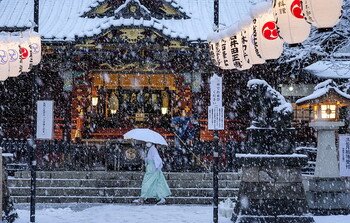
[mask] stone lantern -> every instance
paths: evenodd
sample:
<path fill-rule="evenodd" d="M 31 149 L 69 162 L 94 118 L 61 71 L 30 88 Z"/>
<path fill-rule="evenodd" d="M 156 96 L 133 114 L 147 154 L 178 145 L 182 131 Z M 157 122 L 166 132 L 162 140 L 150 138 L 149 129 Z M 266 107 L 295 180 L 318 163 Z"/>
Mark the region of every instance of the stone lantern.
<path fill-rule="evenodd" d="M 312 120 L 310 124 L 318 133 L 317 140 L 317 149 L 318 147 L 317 155 L 315 173 L 315 177 L 339 177 L 338 155 L 335 143 L 335 132 L 339 127 L 344 126 L 344 122 L 339 119 L 339 108 L 346 106 L 350 103 L 350 95 L 347 94 L 338 89 L 332 81 L 328 80 L 316 86 L 315 91 L 310 95 L 300 99 L 296 102 L 299 107 L 303 108 L 312 108 L 313 114 Z"/>
<path fill-rule="evenodd" d="M 297 105 L 302 108 L 307 108 L 313 111 L 312 120 L 309 125 L 317 131 L 317 152 L 315 172 L 314 177 L 310 178 L 306 187 L 307 194 L 310 211 L 316 214 L 329 214 L 350 213 L 350 194 L 348 190 L 349 179 L 340 176 L 339 172 L 338 151 L 336 147 L 336 132 L 340 126 L 344 126 L 344 122 L 339 117 L 339 110 L 341 107 L 348 106 L 350 102 L 350 96 L 340 90 L 331 79 L 321 83 L 315 87 L 315 91 L 310 95 L 296 101 Z"/>

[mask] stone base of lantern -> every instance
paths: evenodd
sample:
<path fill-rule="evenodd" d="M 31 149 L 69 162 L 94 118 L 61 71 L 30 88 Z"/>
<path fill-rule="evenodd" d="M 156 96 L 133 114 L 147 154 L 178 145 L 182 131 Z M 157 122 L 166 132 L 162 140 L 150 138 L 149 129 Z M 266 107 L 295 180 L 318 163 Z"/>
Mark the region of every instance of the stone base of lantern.
<path fill-rule="evenodd" d="M 242 177 L 239 192 L 238 200 L 231 219 L 234 223 L 314 223 L 313 219 L 308 213 L 308 206 L 302 182 L 301 171 L 301 167 L 307 163 L 307 157 L 302 155 L 271 155 L 249 154 L 237 154 L 238 161 L 242 166 Z"/>
<path fill-rule="evenodd" d="M 314 121 L 310 123 L 310 127 L 312 127 L 316 130 L 318 134 L 317 139 L 317 154 L 315 172 L 315 177 L 321 177 L 330 178 L 339 177 L 338 151 L 336 145 L 335 140 L 336 142 L 335 132 L 339 127 L 344 126 L 344 122 L 318 121 Z"/>
<path fill-rule="evenodd" d="M 306 195 L 311 213 L 321 215 L 346 214 L 350 214 L 350 177 L 327 178 L 311 177 L 305 182 Z"/>

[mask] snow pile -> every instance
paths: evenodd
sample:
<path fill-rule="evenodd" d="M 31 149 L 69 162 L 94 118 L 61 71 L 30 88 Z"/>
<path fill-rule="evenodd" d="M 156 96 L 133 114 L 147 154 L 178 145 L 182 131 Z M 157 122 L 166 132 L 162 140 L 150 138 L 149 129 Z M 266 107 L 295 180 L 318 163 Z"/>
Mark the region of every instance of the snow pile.
<path fill-rule="evenodd" d="M 39 223 L 95 223 L 157 223 L 199 223 L 209 223 L 213 222 L 212 212 L 213 208 L 211 205 L 200 206 L 202 205 L 165 205 L 161 206 L 153 205 L 132 205 L 124 204 L 112 205 L 90 204 L 87 208 L 87 204 L 47 204 L 43 208 L 41 204 L 38 203 L 36 213 L 36 222 Z M 350 215 L 335 215 L 333 216 L 318 216 L 314 217 L 316 223 L 350 223 Z M 29 222 L 29 206 L 23 207 L 18 207 L 19 218 L 15 223 L 25 223 Z M 219 217 L 219 223 L 232 223 L 230 219 Z M 57 205 L 60 205 L 61 208 L 57 208 Z"/>
<path fill-rule="evenodd" d="M 219 214 L 224 217 L 227 218 L 231 218 L 232 216 L 233 210 L 235 206 L 235 202 L 234 204 L 231 199 L 227 198 L 225 201 L 221 201 L 218 206 Z"/>

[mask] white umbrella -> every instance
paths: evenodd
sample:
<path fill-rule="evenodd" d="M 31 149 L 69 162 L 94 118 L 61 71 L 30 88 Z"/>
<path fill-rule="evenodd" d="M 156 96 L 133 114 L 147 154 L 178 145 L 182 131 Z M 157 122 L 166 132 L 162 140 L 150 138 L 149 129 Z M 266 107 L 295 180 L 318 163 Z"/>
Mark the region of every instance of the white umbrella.
<path fill-rule="evenodd" d="M 146 142 L 150 142 L 155 144 L 166 145 L 166 146 L 168 145 L 166 141 L 163 136 L 156 132 L 152 130 L 144 128 L 137 128 L 139 129 L 135 129 L 131 130 L 124 134 L 124 139 L 133 139 L 142 141 Z"/>

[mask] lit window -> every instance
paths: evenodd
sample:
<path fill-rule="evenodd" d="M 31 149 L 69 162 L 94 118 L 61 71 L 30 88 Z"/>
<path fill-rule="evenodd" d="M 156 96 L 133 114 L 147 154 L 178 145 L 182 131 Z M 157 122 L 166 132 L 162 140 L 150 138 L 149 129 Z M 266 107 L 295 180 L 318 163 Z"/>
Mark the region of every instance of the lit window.
<path fill-rule="evenodd" d="M 335 119 L 336 117 L 336 105 L 321 105 L 321 118 L 324 119 Z"/>

